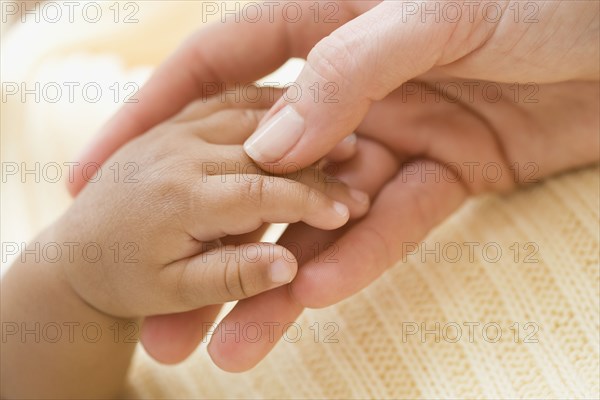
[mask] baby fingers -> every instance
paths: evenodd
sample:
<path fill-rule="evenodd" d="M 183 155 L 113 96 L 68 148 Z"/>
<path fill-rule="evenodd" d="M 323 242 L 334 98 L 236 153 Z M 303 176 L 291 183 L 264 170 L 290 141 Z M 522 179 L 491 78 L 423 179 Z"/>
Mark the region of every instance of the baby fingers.
<path fill-rule="evenodd" d="M 171 288 L 172 298 L 175 303 L 171 305 L 172 310 L 185 311 L 212 304 L 217 304 L 249 297 L 273 288 L 289 283 L 297 273 L 297 262 L 292 253 L 282 246 L 266 243 L 255 243 L 236 246 L 221 246 L 215 247 L 189 259 L 180 261 L 168 266 L 161 272 Z"/>
<path fill-rule="evenodd" d="M 284 177 L 248 174 L 228 174 L 224 175 L 204 176 L 202 183 L 191 189 L 187 210 L 192 217 L 185 221 L 189 234 L 199 241 L 207 241 L 228 235 L 237 235 L 255 230 L 264 223 L 293 223 L 301 221 L 320 229 L 334 229 L 342 226 L 349 220 L 350 212 L 346 205 L 329 197 L 324 191 Z"/>

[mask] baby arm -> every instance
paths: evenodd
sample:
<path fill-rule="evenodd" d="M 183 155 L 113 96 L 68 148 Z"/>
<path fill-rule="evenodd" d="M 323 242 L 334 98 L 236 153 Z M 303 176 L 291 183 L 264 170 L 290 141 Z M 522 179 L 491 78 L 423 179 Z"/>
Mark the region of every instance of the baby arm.
<path fill-rule="evenodd" d="M 211 106 L 199 102 L 190 106 L 179 115 L 126 145 L 107 161 L 97 181 L 88 185 L 65 214 L 29 245 L 32 250 L 52 244 L 62 247 L 63 254 L 58 261 L 37 260 L 26 251 L 2 279 L 2 317 L 3 332 L 1 378 L 2 397 L 19 398 L 107 398 L 116 397 L 121 389 L 137 339 L 138 327 L 143 316 L 179 312 L 251 296 L 287 283 L 296 275 L 297 263 L 289 251 L 275 244 L 259 243 L 222 247 L 219 239 L 253 231 L 265 223 L 291 223 L 301 221 L 320 229 L 335 229 L 366 212 L 369 200 L 322 174 L 316 167 L 300 171 L 290 166 L 287 177 L 273 177 L 254 165 L 239 145 L 254 129 L 262 112 Z M 106 168 L 126 165 L 135 167 L 135 175 L 117 179 Z M 37 323 L 42 337 L 26 332 L 34 329 Z"/>

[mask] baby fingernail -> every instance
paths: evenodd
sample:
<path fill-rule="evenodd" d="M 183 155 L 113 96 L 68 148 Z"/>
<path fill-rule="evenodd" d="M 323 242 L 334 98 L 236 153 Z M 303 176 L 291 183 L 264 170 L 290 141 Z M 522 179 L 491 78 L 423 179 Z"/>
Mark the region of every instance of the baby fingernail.
<path fill-rule="evenodd" d="M 344 138 L 343 141 L 345 143 L 349 145 L 355 145 L 357 142 L 357 135 L 354 133 L 352 133 Z"/>
<path fill-rule="evenodd" d="M 337 214 L 343 217 L 348 217 L 349 215 L 349 211 L 348 207 L 344 204 L 339 202 L 334 202 L 333 207 L 333 208 Z"/>
<path fill-rule="evenodd" d="M 359 203 L 364 204 L 369 202 L 369 195 L 365 192 L 355 189 L 351 189 L 350 191 L 350 195 L 353 199 Z"/>
<path fill-rule="evenodd" d="M 291 265 L 282 259 L 278 259 L 270 265 L 270 277 L 272 282 L 278 284 L 288 283 L 291 282 L 294 276 L 294 271 Z"/>
<path fill-rule="evenodd" d="M 253 159 L 258 162 L 272 162 L 277 161 L 283 157 L 298 141 L 304 132 L 305 126 L 303 117 L 295 111 L 292 107 L 288 105 L 283 108 L 268 121 L 261 126 L 251 137 L 246 140 L 244 147 L 247 154 Z"/>

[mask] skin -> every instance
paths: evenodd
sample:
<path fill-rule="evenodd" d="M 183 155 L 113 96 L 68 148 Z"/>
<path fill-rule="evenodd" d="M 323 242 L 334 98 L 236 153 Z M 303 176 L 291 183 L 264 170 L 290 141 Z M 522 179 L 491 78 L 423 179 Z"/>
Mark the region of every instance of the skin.
<path fill-rule="evenodd" d="M 238 103 L 234 108 L 218 101 L 192 103 L 180 114 L 120 149 L 105 165 L 98 180 L 88 184 L 65 214 L 36 238 L 1 280 L 3 330 L 1 388 L 3 398 L 118 398 L 137 340 L 142 319 L 148 315 L 184 312 L 197 309 L 218 310 L 217 304 L 245 298 L 288 283 L 297 273 L 297 260 L 284 246 L 267 243 L 233 245 L 239 235 L 260 232 L 265 224 L 305 222 L 321 229 L 335 229 L 346 223 L 350 217 L 360 217 L 368 210 L 368 201 L 357 201 L 348 187 L 313 168 L 297 171 L 291 176 L 273 176 L 260 169 L 243 151 L 240 144 L 253 130 L 264 112 Z M 108 166 L 136 165 L 136 174 L 115 178 Z M 61 256 L 38 250 L 49 246 L 61 248 Z M 39 334 L 23 334 L 25 330 L 34 331 L 37 322 Z M 100 251 L 82 251 L 89 244 Z M 278 274 L 270 270 L 275 264 Z"/>
<path fill-rule="evenodd" d="M 338 176 L 352 186 L 367 191 L 375 201 L 367 217 L 338 231 L 326 233 L 296 223 L 278 242 L 294 251 L 299 242 L 305 256 L 316 239 L 324 246 L 335 243 L 339 263 L 329 264 L 299 257 L 301 268 L 292 284 L 239 302 L 223 323 L 293 322 L 304 307 L 321 307 L 336 303 L 366 286 L 402 256 L 402 242 L 417 242 L 471 196 L 486 192 L 505 192 L 524 184 L 598 161 L 599 3 L 586 1 L 534 1 L 534 24 L 526 21 L 521 2 L 503 1 L 502 19 L 494 23 L 486 21 L 479 7 L 471 19 L 466 12 L 458 21 L 441 20 L 422 24 L 420 14 L 406 19 L 405 2 L 340 1 L 334 22 L 322 20 L 315 23 L 311 9 L 304 9 L 306 17 L 292 24 L 279 17 L 272 21 L 214 24 L 191 37 L 157 72 L 139 94 L 140 103 L 125 106 L 107 125 L 80 160 L 102 162 L 118 147 L 170 116 L 196 98 L 206 95 L 202 82 L 247 82 L 262 77 L 291 57 L 307 58 L 307 63 L 297 81 L 304 94 L 317 85 L 321 99 L 328 94 L 326 83 L 336 83 L 336 103 L 315 102 L 314 96 L 305 96 L 291 105 L 281 98 L 264 117 L 262 125 L 288 105 L 303 119 L 303 132 L 292 148 L 281 149 L 281 157 L 256 161 L 264 168 L 281 173 L 272 163 L 307 166 L 323 157 L 351 131 L 360 133 L 355 157 L 336 167 Z M 146 348 L 158 360 L 175 363 L 190 354 L 200 340 L 199 325 L 214 320 L 215 310 L 199 309 L 187 313 L 146 319 L 142 339 Z M 249 369 L 265 356 L 275 344 L 265 333 L 257 343 L 212 340 L 208 350 L 217 366 L 233 372 Z M 483 80 L 499 83 L 505 96 L 495 103 L 477 89 L 472 100 L 434 102 L 430 97 L 401 97 L 409 82 L 432 86 L 446 82 L 484 85 Z M 479 173 L 472 179 L 459 176 L 438 181 L 413 173 L 428 168 L 492 162 L 500 166 L 501 179 L 494 183 Z M 527 103 L 522 95 L 510 99 L 516 81 L 527 94 L 526 82 L 534 82 L 537 103 Z M 74 196 L 86 183 L 80 179 L 69 187 Z"/>

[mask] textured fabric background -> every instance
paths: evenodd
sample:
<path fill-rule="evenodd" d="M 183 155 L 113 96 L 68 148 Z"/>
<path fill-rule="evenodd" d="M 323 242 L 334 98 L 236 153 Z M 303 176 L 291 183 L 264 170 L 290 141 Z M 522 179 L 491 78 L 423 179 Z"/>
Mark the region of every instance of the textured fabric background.
<path fill-rule="evenodd" d="M 126 395 L 132 398 L 442 398 L 599 398 L 600 344 L 600 288 L 599 245 L 600 169 L 593 167 L 563 175 L 507 196 L 489 196 L 471 201 L 428 237 L 423 249 L 399 263 L 365 291 L 331 308 L 306 311 L 300 319 L 301 338 L 296 327 L 255 370 L 242 374 L 228 374 L 213 367 L 203 347 L 179 366 L 162 366 L 150 360 L 140 347 L 136 355 Z M 140 2 L 140 22 L 132 26 L 109 24 L 94 26 L 27 24 L 2 34 L 2 81 L 64 81 L 143 82 L 155 65 L 198 25 L 199 2 Z M 120 104 L 107 100 L 96 104 L 76 103 L 22 103 L 13 99 L 2 103 L 2 161 L 69 162 L 101 124 Z M 62 183 L 22 183 L 14 180 L 2 184 L 2 241 L 26 241 L 63 211 L 70 201 Z M 423 250 L 437 247 L 439 259 Z M 494 249 L 503 251 L 498 260 Z M 474 248 L 471 258 L 468 245 Z"/>

